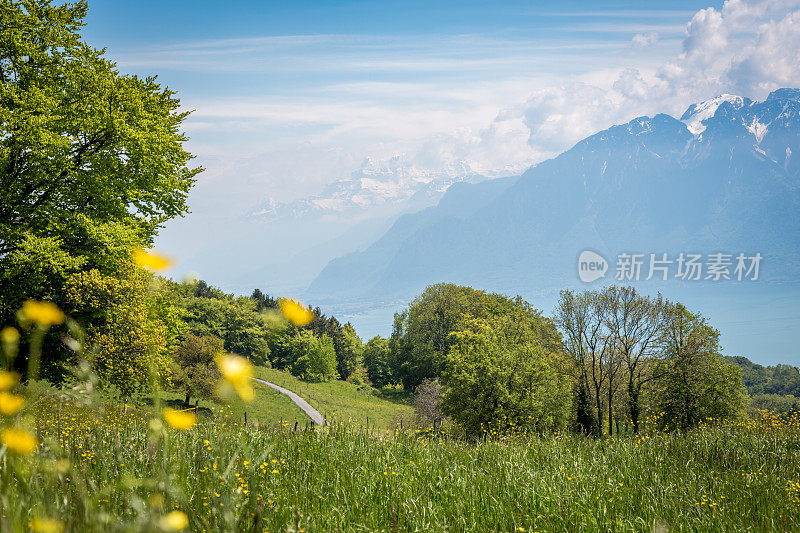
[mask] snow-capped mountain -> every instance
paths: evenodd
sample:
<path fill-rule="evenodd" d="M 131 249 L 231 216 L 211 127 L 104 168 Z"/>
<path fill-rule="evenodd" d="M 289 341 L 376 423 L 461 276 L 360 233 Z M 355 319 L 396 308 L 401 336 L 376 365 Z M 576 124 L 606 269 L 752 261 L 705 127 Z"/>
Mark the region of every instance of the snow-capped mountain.
<path fill-rule="evenodd" d="M 576 281 L 576 258 L 582 249 L 594 249 L 611 259 L 622 253 L 761 253 L 765 259 L 760 279 L 789 282 L 800 277 L 800 135 L 800 89 L 782 89 L 773 92 L 762 102 L 728 94 L 692 105 L 680 119 L 664 114 L 638 118 L 590 136 L 557 157 L 534 166 L 519 177 L 451 187 L 437 206 L 399 219 L 386 234 L 367 249 L 331 261 L 308 289 L 317 302 L 327 297 L 379 301 L 413 296 L 430 282 L 451 281 L 504 292 L 525 294 L 567 286 Z"/>
<path fill-rule="evenodd" d="M 699 103 L 693 104 L 685 111 L 680 120 L 685 123 L 690 132 L 696 135 L 701 134 L 706 128 L 705 122 L 714 116 L 719 106 L 724 103 L 728 103 L 735 109 L 740 109 L 746 105 L 751 105 L 753 101 L 739 96 L 727 94 L 723 94 L 714 98 Z"/>
<path fill-rule="evenodd" d="M 462 162 L 452 164 L 443 169 L 432 171 L 419 168 L 408 162 L 403 156 L 397 156 L 385 161 L 378 161 L 368 158 L 350 177 L 338 180 L 326 186 L 319 194 L 285 203 L 277 202 L 272 198 L 252 210 L 250 215 L 264 220 L 272 220 L 295 217 L 312 217 L 368 211 L 373 208 L 381 208 L 383 214 L 427 207 L 435 204 L 452 184 L 464 181 L 474 183 L 486 178 L 471 170 L 469 164 Z"/>

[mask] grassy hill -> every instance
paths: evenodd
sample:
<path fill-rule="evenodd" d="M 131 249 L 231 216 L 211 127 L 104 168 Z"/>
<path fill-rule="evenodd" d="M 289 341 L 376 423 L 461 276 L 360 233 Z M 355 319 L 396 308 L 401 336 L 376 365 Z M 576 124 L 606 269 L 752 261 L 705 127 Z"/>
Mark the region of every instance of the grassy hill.
<path fill-rule="evenodd" d="M 256 377 L 266 380 L 296 392 L 307 401 L 330 421 L 336 420 L 356 426 L 368 425 L 382 431 L 389 428 L 401 419 L 409 420 L 413 413 L 412 407 L 402 401 L 379 396 L 375 390 L 368 387 L 358 387 L 354 384 L 338 380 L 321 383 L 307 383 L 286 372 L 270 368 L 256 367 Z M 273 390 L 259 385 L 258 396 L 262 395 L 262 389 Z M 300 420 L 306 421 L 307 417 Z"/>
<path fill-rule="evenodd" d="M 342 381 L 335 381 L 320 383 L 307 383 L 284 371 L 262 367 L 256 367 L 256 377 L 269 381 L 293 391 L 305 399 L 330 421 L 336 420 L 356 426 L 368 426 L 380 430 L 385 430 L 393 426 L 399 419 L 409 420 L 413 414 L 413 410 L 402 398 L 390 400 L 369 387 L 358 387 L 354 384 Z M 301 427 L 309 422 L 309 418 L 289 399 L 284 395 L 267 386 L 256 384 L 256 397 L 252 403 L 245 403 L 237 397 L 224 409 L 229 416 L 241 421 L 246 411 L 250 421 L 260 424 L 272 425 L 282 423 L 292 426 L 297 422 Z M 168 401 L 183 402 L 183 395 L 178 393 L 164 393 L 163 398 Z M 224 406 L 208 401 L 201 401 L 198 406 L 219 411 Z"/>

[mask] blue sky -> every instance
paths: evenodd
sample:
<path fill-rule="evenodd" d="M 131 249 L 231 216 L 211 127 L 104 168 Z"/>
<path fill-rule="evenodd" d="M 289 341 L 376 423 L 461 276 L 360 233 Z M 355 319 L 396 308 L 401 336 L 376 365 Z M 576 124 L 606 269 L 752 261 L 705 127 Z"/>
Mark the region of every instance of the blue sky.
<path fill-rule="evenodd" d="M 302 196 L 354 170 L 365 157 L 384 158 L 400 153 L 413 153 L 433 136 L 485 129 L 506 106 L 523 103 L 532 91 L 553 85 L 611 76 L 627 65 L 653 69 L 680 48 L 688 19 L 706 4 L 637 2 L 600 4 L 595 2 L 576 3 L 398 2 L 122 2 L 93 0 L 85 33 L 90 43 L 105 47 L 123 71 L 145 75 L 157 73 L 162 82 L 177 90 L 187 108 L 197 110 L 187 124 L 191 147 L 209 171 L 204 179 L 211 180 L 226 166 L 239 169 L 237 193 L 219 195 L 216 189 L 196 191 L 196 207 L 214 209 L 272 197 L 283 200 Z M 596 125 L 588 122 L 586 127 L 544 146 L 533 146 L 528 153 L 504 154 L 480 163 L 484 167 L 500 166 L 502 158 L 514 159 L 518 168 L 561 150 Z M 652 40 L 642 47 L 631 44 L 637 34 Z"/>
<path fill-rule="evenodd" d="M 205 169 L 190 196 L 191 214 L 167 224 L 156 245 L 176 258 L 175 276 L 191 271 L 230 290 L 238 289 L 234 273 L 259 267 L 284 268 L 283 276 L 266 277 L 261 287 L 276 293 L 307 284 L 311 266 L 295 276 L 297 257 L 310 257 L 307 250 L 352 231 L 354 221 L 326 221 L 324 228 L 303 220 L 281 225 L 255 225 L 246 215 L 269 198 L 281 203 L 318 194 L 326 185 L 354 174 L 363 167 L 391 161 L 419 173 L 461 168 L 490 177 L 518 174 L 533 164 L 562 152 L 587 135 L 636 117 L 664 112 L 678 117 L 689 105 L 726 92 L 761 99 L 777 87 L 800 86 L 800 0 L 730 0 L 724 2 L 302 2 L 136 1 L 92 0 L 84 35 L 93 46 L 104 47 L 123 72 L 158 76 L 160 81 L 178 92 L 185 109 L 195 110 L 185 124 L 189 149 Z M 318 265 L 330 259 L 317 254 Z"/>

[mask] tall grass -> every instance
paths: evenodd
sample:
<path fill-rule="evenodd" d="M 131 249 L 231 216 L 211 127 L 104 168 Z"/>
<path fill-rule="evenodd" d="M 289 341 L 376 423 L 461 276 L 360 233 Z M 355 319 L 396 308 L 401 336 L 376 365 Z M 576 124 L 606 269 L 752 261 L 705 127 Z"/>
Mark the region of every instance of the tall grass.
<path fill-rule="evenodd" d="M 374 394 L 374 389 L 367 387 L 358 387 L 351 383 L 339 380 L 319 383 L 311 383 L 305 382 L 286 372 L 269 368 L 255 367 L 256 377 L 270 381 L 298 393 L 331 422 L 337 421 L 355 427 L 368 427 L 380 430 L 392 429 L 401 419 L 407 422 L 413 417 L 413 410 L 409 404 L 389 401 Z"/>
<path fill-rule="evenodd" d="M 44 442 L 31 456 L 10 456 L 3 450 L 0 483 L 0 530 L 26 531 L 31 518 L 55 518 L 72 531 L 116 531 L 169 529 L 162 517 L 175 508 L 187 513 L 192 531 L 649 531 L 654 530 L 723 531 L 800 531 L 800 433 L 796 425 L 751 424 L 710 426 L 686 433 L 591 440 L 572 435 L 554 435 L 469 443 L 446 439 L 432 441 L 411 433 L 387 432 L 382 436 L 338 424 L 322 430 L 292 432 L 283 427 L 243 427 L 236 416 L 218 412 L 187 432 L 158 427 L 149 414 L 107 405 L 100 408 L 65 402 L 46 395 L 34 403 L 26 423 Z"/>

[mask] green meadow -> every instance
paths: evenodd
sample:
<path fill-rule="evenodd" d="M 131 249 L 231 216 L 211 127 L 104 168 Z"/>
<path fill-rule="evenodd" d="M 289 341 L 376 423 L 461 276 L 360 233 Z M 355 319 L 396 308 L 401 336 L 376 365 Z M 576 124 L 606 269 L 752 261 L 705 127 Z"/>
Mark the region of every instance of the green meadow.
<path fill-rule="evenodd" d="M 281 425 L 243 424 L 227 410 L 218 410 L 184 432 L 152 421 L 151 417 L 112 404 L 80 403 L 46 391 L 32 402 L 19 422 L 40 436 L 42 444 L 34 455 L 7 455 L 0 480 L 2 531 L 26 531 L 36 520 L 49 519 L 69 531 L 170 531 L 173 510 L 185 514 L 191 531 L 794 531 L 800 529 L 800 435 L 796 423 L 770 420 L 702 426 L 687 432 L 592 439 L 572 434 L 516 436 L 470 442 L 397 430 L 374 432 L 335 422 L 324 429 L 294 431 Z"/>

